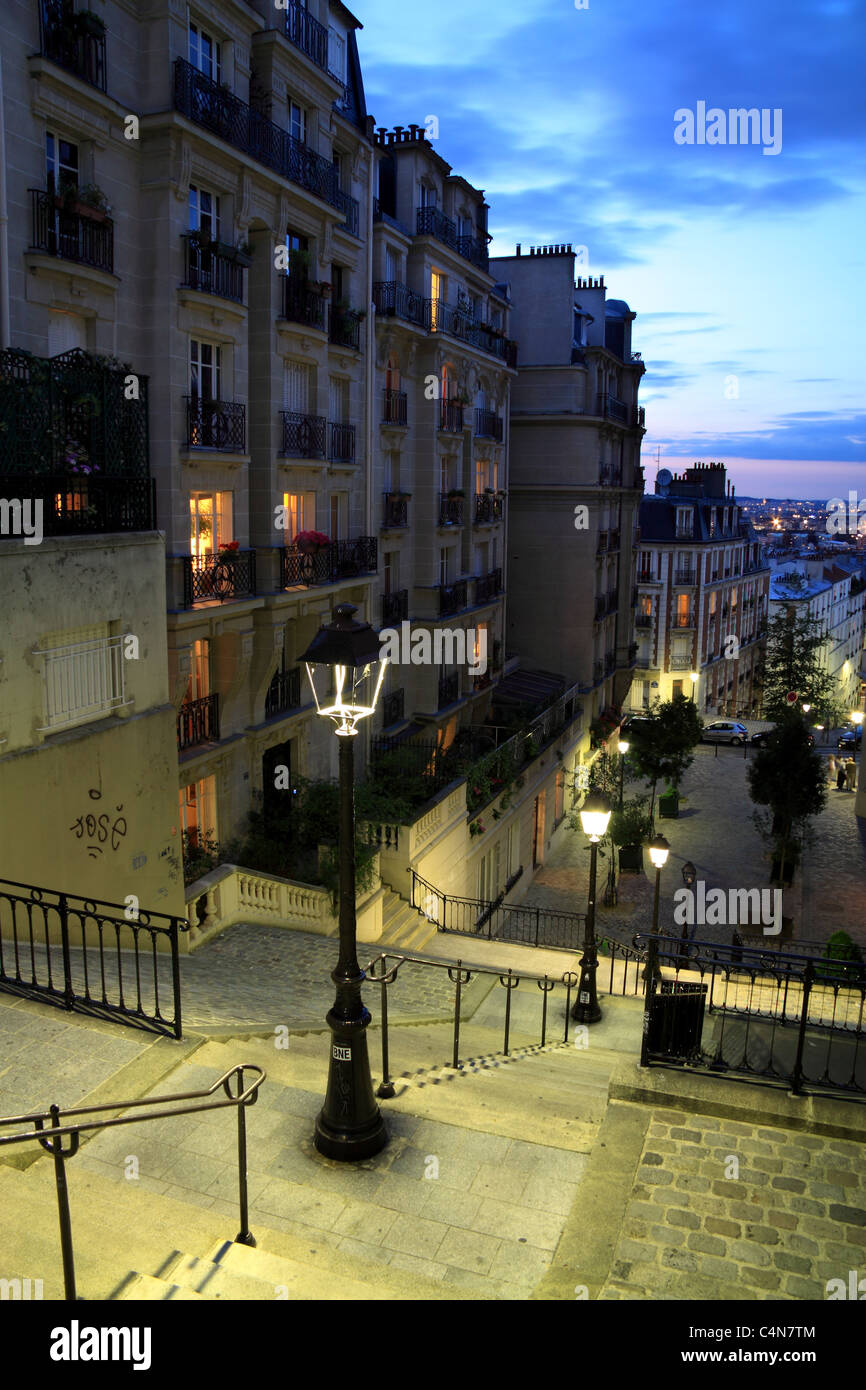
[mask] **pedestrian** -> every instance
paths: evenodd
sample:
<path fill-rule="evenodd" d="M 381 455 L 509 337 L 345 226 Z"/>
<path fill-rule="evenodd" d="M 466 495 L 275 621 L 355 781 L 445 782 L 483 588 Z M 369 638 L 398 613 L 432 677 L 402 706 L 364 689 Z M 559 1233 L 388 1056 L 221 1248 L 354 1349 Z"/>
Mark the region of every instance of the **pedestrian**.
<path fill-rule="evenodd" d="M 838 763 L 838 767 L 836 783 L 837 790 L 844 790 L 846 786 L 846 775 L 844 762 L 840 759 Z"/>
<path fill-rule="evenodd" d="M 837 772 L 837 766 L 835 756 L 831 753 L 828 760 L 828 773 L 829 781 L 831 786 L 836 782 Z"/>
<path fill-rule="evenodd" d="M 856 789 L 857 779 L 856 764 L 853 758 L 849 757 L 846 762 L 845 767 L 845 773 L 847 789 L 850 793 Z"/>

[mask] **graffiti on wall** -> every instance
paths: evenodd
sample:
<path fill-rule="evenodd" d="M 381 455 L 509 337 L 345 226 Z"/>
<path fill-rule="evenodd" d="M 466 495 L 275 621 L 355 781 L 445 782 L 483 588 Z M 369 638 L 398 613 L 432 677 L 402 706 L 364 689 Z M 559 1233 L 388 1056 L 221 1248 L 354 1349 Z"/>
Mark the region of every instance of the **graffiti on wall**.
<path fill-rule="evenodd" d="M 115 805 L 114 812 L 101 812 L 96 808 L 79 816 L 69 828 L 78 840 L 87 842 L 86 846 L 89 857 L 98 860 L 108 849 L 116 853 L 129 828 L 123 814 L 123 804 Z M 100 789 L 92 788 L 87 791 L 91 801 L 98 802 L 103 798 Z"/>

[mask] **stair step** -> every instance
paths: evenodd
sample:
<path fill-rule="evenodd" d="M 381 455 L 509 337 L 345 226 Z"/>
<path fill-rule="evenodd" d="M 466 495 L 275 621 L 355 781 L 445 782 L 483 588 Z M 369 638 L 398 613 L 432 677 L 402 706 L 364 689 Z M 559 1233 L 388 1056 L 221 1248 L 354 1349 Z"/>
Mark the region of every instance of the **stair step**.
<path fill-rule="evenodd" d="M 115 1297 L 119 1301 L 203 1301 L 203 1296 L 191 1288 L 169 1282 L 160 1278 L 135 1272 Z"/>
<path fill-rule="evenodd" d="M 166 1281 L 194 1291 L 206 1300 L 262 1300 L 272 1301 L 278 1296 L 273 1281 L 245 1272 L 236 1272 L 206 1258 L 184 1254 L 178 1254 L 161 1278 Z M 297 1278 L 297 1273 L 287 1267 L 282 1284 L 288 1284 Z"/>

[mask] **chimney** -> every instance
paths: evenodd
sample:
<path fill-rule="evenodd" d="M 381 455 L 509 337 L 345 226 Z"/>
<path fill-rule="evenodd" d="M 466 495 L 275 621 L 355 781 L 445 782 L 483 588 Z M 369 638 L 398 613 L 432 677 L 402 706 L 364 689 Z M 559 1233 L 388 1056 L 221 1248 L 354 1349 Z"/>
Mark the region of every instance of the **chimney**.
<path fill-rule="evenodd" d="M 516 257 L 520 257 L 522 253 L 520 242 L 516 246 Z"/>

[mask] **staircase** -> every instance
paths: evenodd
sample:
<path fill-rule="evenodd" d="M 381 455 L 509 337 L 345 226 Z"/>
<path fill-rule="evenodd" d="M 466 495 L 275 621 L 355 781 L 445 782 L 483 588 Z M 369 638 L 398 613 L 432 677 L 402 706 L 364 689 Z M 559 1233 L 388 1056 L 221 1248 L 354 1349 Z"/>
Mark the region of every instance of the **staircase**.
<path fill-rule="evenodd" d="M 386 886 L 386 896 L 383 903 L 383 932 L 376 945 L 402 951 L 417 953 L 437 934 L 437 925 L 426 918 L 419 909 L 413 908 L 404 898 Z"/>

